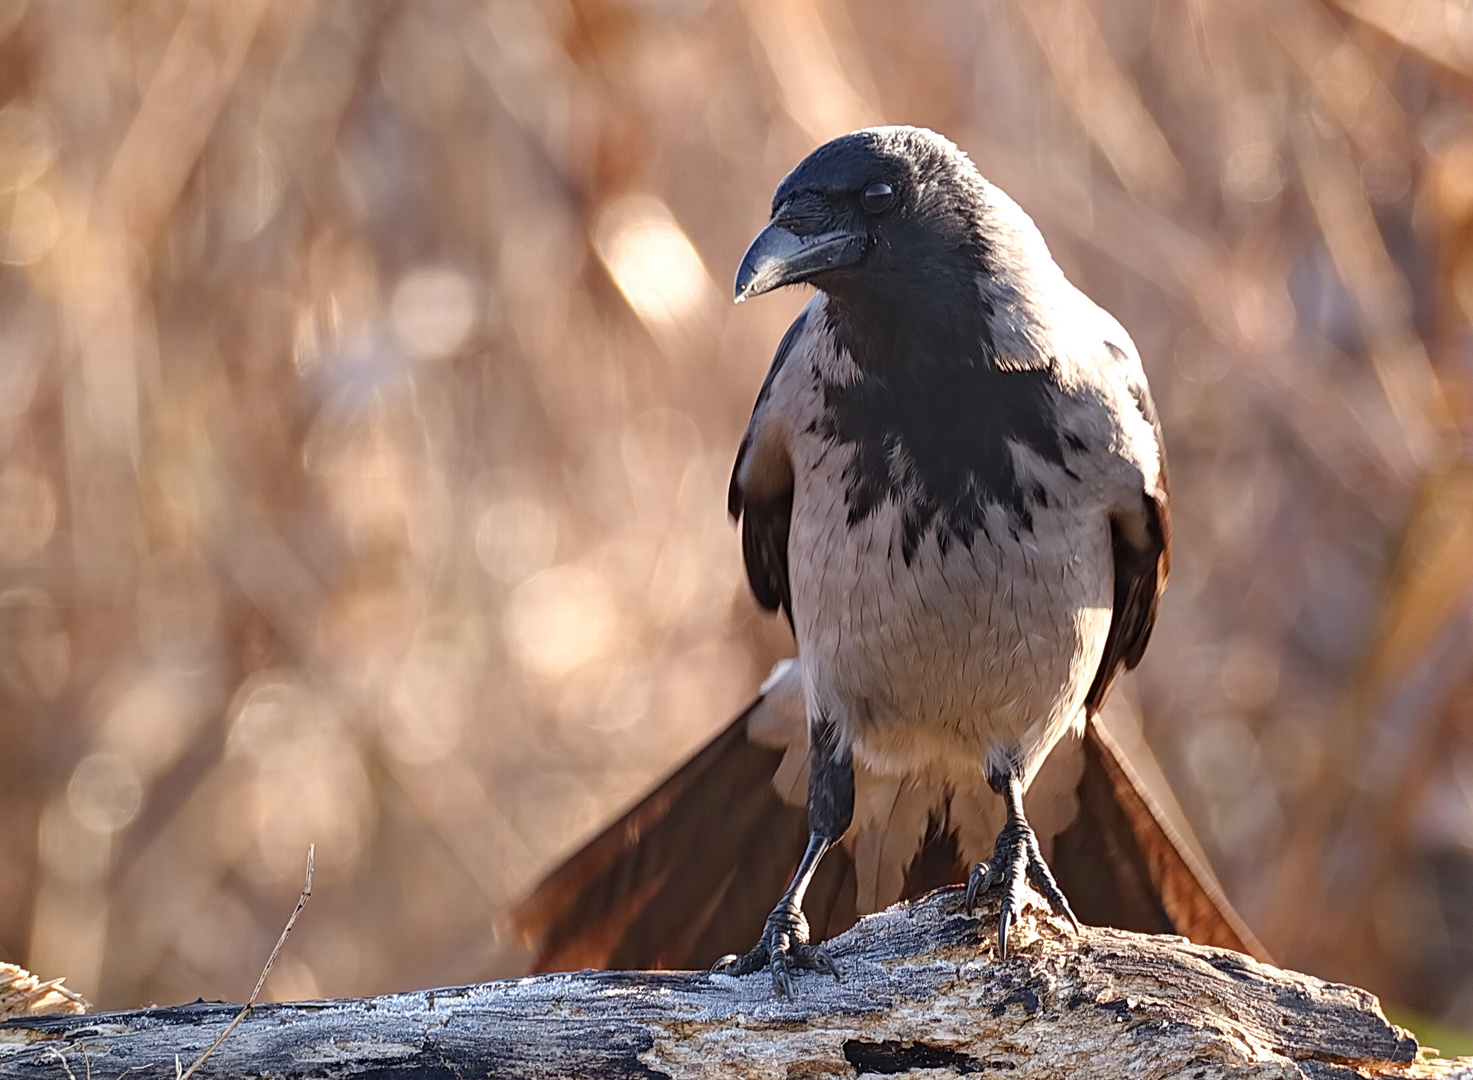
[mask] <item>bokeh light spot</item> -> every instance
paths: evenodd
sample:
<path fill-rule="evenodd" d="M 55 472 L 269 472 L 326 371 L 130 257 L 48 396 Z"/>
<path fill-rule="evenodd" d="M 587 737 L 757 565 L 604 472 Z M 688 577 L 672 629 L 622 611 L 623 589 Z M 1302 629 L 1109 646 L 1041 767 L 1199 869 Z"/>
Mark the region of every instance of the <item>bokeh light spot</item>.
<path fill-rule="evenodd" d="M 663 203 L 646 196 L 629 196 L 613 202 L 601 212 L 594 233 L 595 248 L 614 281 L 640 319 L 660 326 L 692 316 L 715 290 L 699 254 Z"/>
<path fill-rule="evenodd" d="M 102 743 L 144 777 L 154 776 L 177 759 L 202 717 L 195 700 L 181 681 L 163 674 L 142 677 L 122 693 L 104 721 L 101 733 Z"/>
<path fill-rule="evenodd" d="M 401 665 L 390 694 L 390 707 L 383 713 L 381 729 L 387 749 L 398 760 L 411 765 L 426 764 L 444 759 L 460 742 L 466 716 L 466 704 L 453 650 L 442 648 L 419 648 Z"/>
<path fill-rule="evenodd" d="M 74 817 L 85 827 L 99 833 L 111 833 L 121 830 L 134 820 L 142 803 L 142 785 L 136 772 L 126 760 L 112 753 L 96 753 L 84 758 L 73 772 L 67 791 L 68 805 Z"/>
<path fill-rule="evenodd" d="M 1236 148 L 1228 157 L 1223 170 L 1223 186 L 1230 195 L 1245 202 L 1264 202 L 1275 198 L 1283 188 L 1283 170 L 1277 151 L 1272 145 L 1264 142 L 1252 142 Z"/>
<path fill-rule="evenodd" d="M 354 868 L 374 822 L 372 793 L 358 744 L 326 700 L 288 675 L 280 672 L 260 675 L 237 694 L 236 716 L 226 747 L 247 768 L 244 790 L 222 804 L 221 814 L 231 818 L 242 816 L 253 840 L 256 859 L 250 869 L 265 880 L 280 881 L 299 876 L 308 845 L 316 844 L 318 868 L 326 874 L 345 873 Z M 234 853 L 240 833 L 240 821 L 221 821 L 222 853 Z"/>
<path fill-rule="evenodd" d="M 36 262 L 48 253 L 55 244 L 60 226 L 56 205 L 49 194 L 38 187 L 26 186 L 12 193 L 0 203 L 4 208 L 7 219 L 3 235 L 0 239 L 0 261 L 16 265 L 26 265 Z"/>
<path fill-rule="evenodd" d="M 472 329 L 476 316 L 476 301 L 470 284 L 465 276 L 453 270 L 440 268 L 421 268 L 406 274 L 396 286 L 390 308 L 391 324 L 396 338 L 408 354 L 416 359 L 428 361 L 443 359 L 460 347 Z"/>
<path fill-rule="evenodd" d="M 88 828 L 80 822 L 72 811 L 65 796 L 51 799 L 42 810 L 38 826 L 38 853 L 45 869 L 65 881 L 80 884 L 90 884 L 104 879 L 111 867 L 114 854 L 113 833 Z"/>
<path fill-rule="evenodd" d="M 514 583 L 548 567 L 555 556 L 557 540 L 556 522 L 544 503 L 532 496 L 508 495 L 490 500 L 478 522 L 475 535 L 475 547 L 478 560 L 487 573 L 501 582 Z"/>
<path fill-rule="evenodd" d="M 23 102 L 15 101 L 0 109 L 0 190 L 18 188 L 32 183 L 48 169 L 58 153 L 59 144 L 53 123 L 45 112 Z"/>
<path fill-rule="evenodd" d="M 528 670 L 547 677 L 561 676 L 601 656 L 613 641 L 617 620 L 616 605 L 609 586 L 599 574 L 581 566 L 565 565 L 542 572 L 522 584 L 513 594 L 506 613 L 507 638 L 516 658 Z"/>
<path fill-rule="evenodd" d="M 56 524 L 57 504 L 51 484 L 42 474 L 26 466 L 13 463 L 0 470 L 0 561 L 20 562 L 38 555 L 51 538 Z"/>

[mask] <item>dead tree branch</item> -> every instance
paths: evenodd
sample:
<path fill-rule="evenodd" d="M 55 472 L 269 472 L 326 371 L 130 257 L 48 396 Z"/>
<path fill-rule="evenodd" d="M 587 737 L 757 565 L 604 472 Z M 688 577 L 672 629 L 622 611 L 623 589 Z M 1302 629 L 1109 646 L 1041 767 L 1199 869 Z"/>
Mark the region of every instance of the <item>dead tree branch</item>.
<path fill-rule="evenodd" d="M 959 890 L 950 888 L 868 918 L 829 945 L 844 980 L 803 975 L 792 1000 L 777 999 L 765 974 L 739 979 L 690 973 L 582 972 L 362 999 L 257 1006 L 206 1063 L 199 1076 L 344 1077 L 831 1077 L 909 1074 L 944 1077 L 1004 1070 L 1010 1077 L 1257 1077 L 1456 1076 L 1463 1064 L 1419 1061 L 1416 1040 L 1386 1020 L 1372 995 L 1173 938 L 1090 928 L 1073 939 L 1057 921 L 1026 914 L 1014 933 L 1017 951 L 1001 964 L 993 952 L 990 909 L 977 920 L 959 912 Z M 0 1080 L 64 1076 L 57 1059 L 81 1062 L 84 1042 L 92 1077 L 166 1080 L 210 1045 L 239 1010 L 235 1005 L 198 1003 L 112 1014 L 27 1017 L 0 1026 Z"/>

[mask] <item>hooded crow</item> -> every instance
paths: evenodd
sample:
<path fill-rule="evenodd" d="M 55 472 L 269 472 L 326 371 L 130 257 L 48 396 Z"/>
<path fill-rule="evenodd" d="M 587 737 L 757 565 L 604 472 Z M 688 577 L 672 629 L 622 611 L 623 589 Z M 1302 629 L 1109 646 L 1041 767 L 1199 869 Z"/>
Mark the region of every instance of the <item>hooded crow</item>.
<path fill-rule="evenodd" d="M 1097 716 L 1117 676 L 1141 660 L 1170 566 L 1167 479 L 1160 427 L 1136 348 L 1119 323 L 1066 280 L 1030 218 L 947 139 L 921 128 L 889 127 L 853 132 L 816 149 L 777 186 L 770 222 L 750 245 L 735 279 L 738 302 L 798 282 L 818 290 L 781 341 L 738 451 L 728 496 L 755 598 L 791 622 L 799 656 L 776 670 L 759 701 L 654 794 L 545 882 L 516 915 L 539 952 L 539 965 L 680 963 L 708 957 L 773 903 L 749 951 L 716 962 L 734 976 L 768 969 L 777 992 L 790 994 L 794 971 L 839 972 L 812 940 L 804 903 L 812 888 L 821 930 L 836 931 L 860 913 L 967 874 L 967 909 L 985 889 L 1001 888 L 997 953 L 1007 956 L 1009 929 L 1030 882 L 1056 912 L 1078 925 L 1025 812 L 1025 796 L 1091 918 L 1259 951 L 1196 854 Z M 806 772 L 806 831 L 793 816 Z"/>

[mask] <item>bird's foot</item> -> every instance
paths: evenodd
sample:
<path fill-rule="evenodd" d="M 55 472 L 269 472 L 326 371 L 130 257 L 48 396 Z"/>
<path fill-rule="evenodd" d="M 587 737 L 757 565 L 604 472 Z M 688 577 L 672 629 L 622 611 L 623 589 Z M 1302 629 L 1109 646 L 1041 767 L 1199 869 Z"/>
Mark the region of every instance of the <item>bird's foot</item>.
<path fill-rule="evenodd" d="M 1042 856 L 1035 834 L 1025 820 L 1010 820 L 996 839 L 992 860 L 975 864 L 970 874 L 965 893 L 965 908 L 968 914 L 974 912 L 979 895 L 1001 883 L 1004 888 L 998 919 L 998 950 L 1000 958 L 1006 959 L 1010 925 L 1023 906 L 1025 880 L 1030 881 L 1048 902 L 1054 912 L 1068 919 L 1076 932 L 1080 925 Z"/>
<path fill-rule="evenodd" d="M 729 955 L 721 958 L 711 968 L 711 972 L 739 976 L 755 973 L 765 967 L 770 970 L 775 993 L 783 997 L 792 997 L 792 973 L 801 969 L 832 975 L 837 982 L 840 977 L 838 969 L 826 951 L 809 944 L 809 929 L 807 921 L 801 910 L 784 905 L 775 910 L 767 919 L 762 936 L 755 947 L 742 956 Z"/>

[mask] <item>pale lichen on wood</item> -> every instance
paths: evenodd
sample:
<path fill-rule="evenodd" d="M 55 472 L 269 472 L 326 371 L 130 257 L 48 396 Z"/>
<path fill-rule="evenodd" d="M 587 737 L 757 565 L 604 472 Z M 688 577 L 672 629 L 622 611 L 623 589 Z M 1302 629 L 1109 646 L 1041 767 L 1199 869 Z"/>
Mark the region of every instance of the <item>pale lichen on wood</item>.
<path fill-rule="evenodd" d="M 959 890 L 945 890 L 869 917 L 829 944 L 844 979 L 803 975 L 792 999 L 776 998 L 766 974 L 737 979 L 700 973 L 578 972 L 364 999 L 259 1006 L 200 1070 L 203 1076 L 342 1077 L 652 1077 L 801 1078 L 1006 1074 L 1010 1077 L 1330 1078 L 1470 1075 L 1463 1064 L 1419 1061 L 1416 1040 L 1384 1018 L 1373 995 L 1174 938 L 1090 928 L 1073 937 L 1058 921 L 1027 913 L 1014 931 L 1015 952 L 1003 963 L 995 957 L 989 908 L 973 919 L 959 911 Z M 234 1005 L 200 1004 L 101 1015 L 23 1018 L 0 1028 L 0 1079 L 62 1075 L 59 1060 L 85 1061 L 92 1077 L 173 1077 L 175 1057 L 191 1061 L 236 1014 Z"/>

